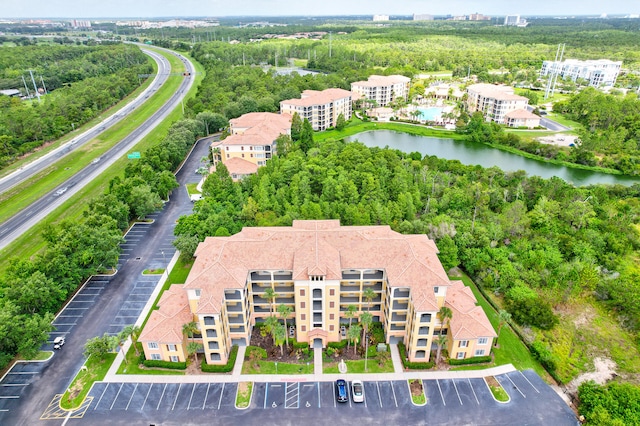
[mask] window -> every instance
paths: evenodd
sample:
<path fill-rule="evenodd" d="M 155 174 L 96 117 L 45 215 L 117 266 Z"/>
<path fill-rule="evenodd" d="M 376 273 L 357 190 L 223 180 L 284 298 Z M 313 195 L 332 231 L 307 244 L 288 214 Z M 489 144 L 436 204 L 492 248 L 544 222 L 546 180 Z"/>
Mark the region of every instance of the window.
<path fill-rule="evenodd" d="M 215 350 L 219 349 L 219 343 L 216 341 L 212 342 L 208 342 L 208 348 L 211 350 Z"/>
<path fill-rule="evenodd" d="M 329 326 L 330 330 L 329 331 L 333 332 L 334 330 L 334 325 L 330 325 L 330 328 Z"/>
<path fill-rule="evenodd" d="M 331 301 L 329 305 L 331 305 L 328 307 L 333 308 L 335 307 L 335 302 Z"/>
<path fill-rule="evenodd" d="M 218 353 L 211 353 L 210 358 L 212 362 L 215 361 L 220 361 L 221 359 L 221 355 Z"/>
<path fill-rule="evenodd" d="M 176 345 L 172 344 L 168 344 L 170 345 L 167 345 L 167 349 L 168 351 L 172 351 L 172 352 L 177 350 Z"/>
<path fill-rule="evenodd" d="M 244 151 L 244 146 L 241 146 L 241 150 Z"/>
<path fill-rule="evenodd" d="M 424 323 L 428 323 L 431 322 L 431 314 L 421 314 L 420 318 L 420 322 Z"/>
<path fill-rule="evenodd" d="M 468 347 L 468 340 L 463 340 L 459 341 L 459 347 L 464 348 Z"/>
<path fill-rule="evenodd" d="M 227 152 L 226 157 L 228 160 L 230 157 L 230 156 Z"/>
<path fill-rule="evenodd" d="M 484 337 L 480 337 L 482 338 L 478 338 L 478 344 L 481 345 L 486 345 L 488 342 L 488 338 Z"/>
<path fill-rule="evenodd" d="M 304 289 L 300 289 L 300 296 L 305 296 L 305 291 Z"/>
<path fill-rule="evenodd" d="M 205 316 L 204 319 L 204 324 L 207 326 L 214 326 L 215 324 L 215 317 L 211 316 Z"/>
<path fill-rule="evenodd" d="M 244 153 L 241 154 L 242 158 L 246 157 L 245 156 Z"/>
<path fill-rule="evenodd" d="M 154 354 L 151 354 L 151 359 L 154 360 L 161 360 L 161 355 L 156 353 L 152 353 Z"/>
<path fill-rule="evenodd" d="M 250 157 L 253 158 L 253 153 L 252 154 L 251 152 Z"/>
<path fill-rule="evenodd" d="M 330 296 L 334 296 L 335 294 L 335 289 L 331 289 L 330 288 L 329 293 Z"/>
<path fill-rule="evenodd" d="M 457 354 L 456 358 L 459 359 L 464 359 L 466 354 L 465 352 L 457 352 Z"/>
<path fill-rule="evenodd" d="M 306 320 L 306 314 L 301 314 L 300 317 L 302 321 Z"/>
<path fill-rule="evenodd" d="M 440 287 L 436 286 L 434 288 L 434 293 L 437 294 L 438 294 L 439 290 L 439 288 Z"/>
<path fill-rule="evenodd" d="M 201 291 L 200 289 L 196 289 L 195 292 L 196 297 L 200 297 L 201 295 Z"/>
<path fill-rule="evenodd" d="M 485 354 L 485 350 L 483 349 L 479 349 L 481 350 L 476 350 L 474 355 L 477 356 L 484 356 Z"/>
<path fill-rule="evenodd" d="M 334 320 L 334 314 L 330 314 L 329 318 L 330 320 Z"/>
<path fill-rule="evenodd" d="M 170 358 L 171 362 L 179 362 L 179 357 L 177 356 L 171 356 Z"/>
<path fill-rule="evenodd" d="M 301 330 L 302 332 L 306 332 L 306 327 L 305 325 L 301 325 Z"/>
<path fill-rule="evenodd" d="M 158 348 L 158 343 L 156 342 L 149 342 L 147 345 L 149 349 L 158 349 L 159 347 Z"/>

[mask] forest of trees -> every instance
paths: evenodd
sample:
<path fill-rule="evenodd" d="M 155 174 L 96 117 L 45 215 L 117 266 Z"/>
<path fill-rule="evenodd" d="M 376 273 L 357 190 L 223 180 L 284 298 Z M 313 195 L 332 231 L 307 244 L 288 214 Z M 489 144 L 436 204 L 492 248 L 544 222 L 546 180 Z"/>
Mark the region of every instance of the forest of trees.
<path fill-rule="evenodd" d="M 203 123 L 193 120 L 182 120 L 173 124 L 165 138 L 157 145 L 144 152 L 141 159 L 128 164 L 124 177 L 117 177 L 112 180 L 106 193 L 90 201 L 81 218 L 70 219 L 48 226 L 43 234 L 47 246 L 41 252 L 29 259 L 13 259 L 8 270 L 0 279 L 0 370 L 17 354 L 27 357 L 33 357 L 45 341 L 52 328 L 53 315 L 86 278 L 98 272 L 108 270 L 117 264 L 123 232 L 131 222 L 161 208 L 170 191 L 178 186 L 173 172 L 180 164 L 198 136 L 204 133 Z"/>
<path fill-rule="evenodd" d="M 38 100 L 23 100 L 0 95 L 0 167 L 12 162 L 19 156 L 34 149 L 46 142 L 60 137 L 92 119 L 124 98 L 141 84 L 140 74 L 149 74 L 153 69 L 147 57 L 136 46 L 120 44 L 90 47 L 78 46 L 35 46 L 0 49 L 0 88 L 23 88 L 22 76 L 26 77 L 32 96 L 34 91 L 27 70 L 33 68 L 37 86 L 42 89 L 42 80 L 50 93 Z"/>

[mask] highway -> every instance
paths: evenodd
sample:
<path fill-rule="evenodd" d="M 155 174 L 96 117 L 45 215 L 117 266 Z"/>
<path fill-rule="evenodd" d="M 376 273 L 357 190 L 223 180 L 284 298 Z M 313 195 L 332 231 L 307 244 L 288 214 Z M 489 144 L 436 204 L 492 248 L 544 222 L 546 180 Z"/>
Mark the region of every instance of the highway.
<path fill-rule="evenodd" d="M 166 49 L 161 50 L 176 56 L 183 62 L 187 72 L 179 88 L 165 104 L 131 133 L 109 150 L 59 186 L 0 225 L 0 249 L 4 248 L 62 204 L 71 196 L 79 191 L 116 161 L 127 153 L 150 132 L 180 104 L 193 84 L 195 69 L 192 63 L 182 55 Z M 143 52 L 151 56 L 158 63 L 158 74 L 150 86 L 127 106 L 67 143 L 0 180 L 0 192 L 7 191 L 36 173 L 45 165 L 58 161 L 74 149 L 86 143 L 120 121 L 126 119 L 128 115 L 147 100 L 168 78 L 171 72 L 169 63 L 163 56 L 142 47 Z"/>

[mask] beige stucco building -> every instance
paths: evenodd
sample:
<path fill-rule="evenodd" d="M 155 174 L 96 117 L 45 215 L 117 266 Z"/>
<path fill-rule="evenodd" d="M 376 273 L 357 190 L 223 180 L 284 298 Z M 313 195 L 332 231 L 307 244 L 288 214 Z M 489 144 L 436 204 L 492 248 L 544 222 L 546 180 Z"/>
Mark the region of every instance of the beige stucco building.
<path fill-rule="evenodd" d="M 304 90 L 300 99 L 294 99 L 284 100 L 280 102 L 280 110 L 282 114 L 287 114 L 292 116 L 296 112 L 302 120 L 307 119 L 311 124 L 314 131 L 322 131 L 328 128 L 336 126 L 338 117 L 342 114 L 345 120 L 350 120 L 352 112 L 352 92 L 337 88 L 332 88 L 321 91 L 311 90 Z"/>
<path fill-rule="evenodd" d="M 377 106 L 383 107 L 388 105 L 396 99 L 401 99 L 406 102 L 409 94 L 410 78 L 400 75 L 381 76 L 377 75 L 371 75 L 367 81 L 359 81 L 351 83 L 351 91 L 360 95 L 369 100 L 375 101 Z"/>
<path fill-rule="evenodd" d="M 466 102 L 468 110 L 471 113 L 478 111 L 482 112 L 486 121 L 493 121 L 499 124 L 506 124 L 505 115 L 513 111 L 520 110 L 526 110 L 528 103 L 528 98 L 514 94 L 514 89 L 509 86 L 478 83 L 467 87 L 467 92 L 468 96 Z"/>
<path fill-rule="evenodd" d="M 211 144 L 211 149 L 213 153 L 214 165 L 219 161 L 223 162 L 234 180 L 240 180 L 245 176 L 256 172 L 259 167 L 265 165 L 267 160 L 277 153 L 276 140 L 280 135 L 290 135 L 292 116 L 287 114 L 279 114 L 264 112 L 252 112 L 229 121 L 229 136 L 220 141 L 216 141 Z"/>
<path fill-rule="evenodd" d="M 505 114 L 505 123 L 507 126 L 516 128 L 521 127 L 525 127 L 531 129 L 535 128 L 540 126 L 541 117 L 526 110 L 518 109 Z"/>
<path fill-rule="evenodd" d="M 469 288 L 459 281 L 450 281 L 437 256 L 437 246 L 425 235 L 404 235 L 391 230 L 389 226 L 340 226 L 339 220 L 293 221 L 292 227 L 264 227 L 244 228 L 240 233 L 227 237 L 209 237 L 196 249 L 194 265 L 180 292 L 172 286 L 170 294 L 162 297 L 159 309 L 153 312 L 140 338 L 147 358 L 159 356 L 172 361 L 166 348 L 184 348 L 184 337 L 178 332 L 184 323 L 194 320 L 199 324 L 206 361 L 213 364 L 227 363 L 231 346 L 249 344 L 252 327 L 269 316 L 282 304 L 292 307 L 288 333 L 297 340 L 321 347 L 344 338 L 349 319 L 346 314 L 351 304 L 356 307 L 357 315 L 368 310 L 383 326 L 387 342 L 404 341 L 409 359 L 413 361 L 428 361 L 435 337 L 441 333 L 448 336 L 447 345 L 451 357 L 464 358 L 489 354 L 496 333 Z M 449 307 L 453 313 L 449 323 L 441 324 L 437 313 L 443 305 Z M 268 299 L 266 289 L 273 289 L 277 295 L 275 301 Z M 368 300 L 364 297 L 366 289 L 372 289 L 374 297 Z"/>

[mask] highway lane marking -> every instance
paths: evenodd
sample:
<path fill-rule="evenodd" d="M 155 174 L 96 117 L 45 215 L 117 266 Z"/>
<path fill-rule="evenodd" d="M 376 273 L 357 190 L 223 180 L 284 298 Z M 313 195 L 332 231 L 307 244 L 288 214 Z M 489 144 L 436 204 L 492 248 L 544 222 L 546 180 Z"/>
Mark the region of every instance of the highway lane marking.
<path fill-rule="evenodd" d="M 126 407 L 125 406 L 125 410 L 128 410 L 129 407 L 133 397 L 134 396 L 138 386 L 138 383 L 136 383 L 133 391 Z"/>
<path fill-rule="evenodd" d="M 436 379 L 436 382 L 440 392 L 442 401 L 443 401 L 443 405 L 446 406 L 446 403 L 443 395 L 442 392 L 438 379 Z"/>
<path fill-rule="evenodd" d="M 479 405 L 479 401 L 476 394 L 472 384 L 471 385 L 470 378 L 467 378 L 469 384 L 476 400 L 478 405 Z"/>
<path fill-rule="evenodd" d="M 519 370 L 518 371 L 525 379 L 533 388 L 537 393 L 541 393 L 540 392 L 523 373 Z"/>

